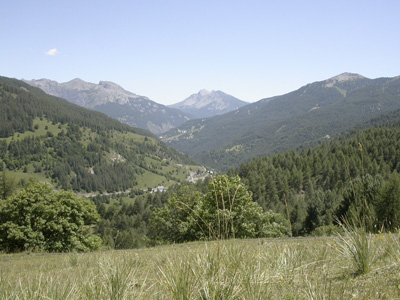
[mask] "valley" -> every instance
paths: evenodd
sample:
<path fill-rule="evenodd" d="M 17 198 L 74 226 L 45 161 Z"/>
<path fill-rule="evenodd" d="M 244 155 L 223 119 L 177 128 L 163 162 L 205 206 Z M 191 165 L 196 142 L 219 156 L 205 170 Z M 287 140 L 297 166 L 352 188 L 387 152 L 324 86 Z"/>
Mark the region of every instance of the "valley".
<path fill-rule="evenodd" d="M 55 190 L 72 190 L 80 196 L 89 197 L 98 210 L 100 221 L 93 227 L 94 233 L 102 239 L 104 246 L 115 249 L 134 248 L 234 236 L 256 237 L 329 235 L 337 229 L 337 220 L 346 217 L 356 221 L 358 216 L 367 215 L 374 219 L 376 226 L 393 230 L 399 224 L 397 204 L 399 200 L 393 193 L 400 178 L 399 148 L 400 92 L 399 77 L 371 79 L 355 74 L 345 73 L 330 79 L 312 83 L 288 94 L 261 100 L 222 115 L 190 120 L 183 125 L 162 134 L 161 140 L 150 132 L 123 124 L 98 112 L 92 111 L 50 95 L 21 81 L 2 77 L 0 90 L 1 110 L 0 162 L 3 167 L 3 174 L 0 178 L 6 188 L 13 180 L 15 190 L 24 190 L 33 182 L 48 182 Z M 252 207 L 249 214 L 239 224 L 253 224 L 242 229 L 236 225 L 229 229 L 218 222 L 245 217 L 237 212 L 247 209 L 240 207 L 234 208 L 233 203 Z M 212 199 L 224 205 L 216 211 L 210 203 Z M 4 189 L 4 198 L 11 196 L 12 189 Z M 225 197 L 231 198 L 233 194 L 235 201 L 225 203 Z M 211 95 L 203 90 L 196 97 Z M 367 208 L 360 204 L 363 198 L 368 202 Z M 216 218 L 220 213 L 228 219 Z M 203 222 L 213 227 L 203 228 Z"/>
<path fill-rule="evenodd" d="M 362 122 L 384 113 L 400 108 L 400 78 L 380 78 L 371 80 L 357 74 L 344 73 L 330 79 L 309 84 L 288 94 L 261 100 L 224 115 L 205 119 L 191 120 L 176 128 L 162 134 L 162 140 L 169 145 L 189 155 L 203 164 L 212 166 L 221 171 L 226 171 L 254 158 L 278 153 L 291 149 L 297 149 L 314 146 L 324 142 L 328 138 L 340 134 Z"/>
<path fill-rule="evenodd" d="M 400 299 L 400 41 L 398 37 L 400 1 L 114 1 L 3 1 L 0 12 L 1 35 L 0 62 L 0 300 L 106 300 L 151 299 L 160 300 L 325 300 Z"/>

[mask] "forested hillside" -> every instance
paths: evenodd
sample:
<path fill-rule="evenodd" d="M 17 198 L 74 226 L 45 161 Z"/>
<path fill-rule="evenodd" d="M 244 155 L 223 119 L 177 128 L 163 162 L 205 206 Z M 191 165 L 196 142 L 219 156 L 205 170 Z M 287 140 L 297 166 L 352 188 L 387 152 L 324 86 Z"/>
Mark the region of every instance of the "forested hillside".
<path fill-rule="evenodd" d="M 238 168 L 228 172 L 230 179 L 239 174 L 242 183 L 253 194 L 253 198 L 267 213 L 276 216 L 273 224 L 277 226 L 276 220 L 290 220 L 290 231 L 293 236 L 331 234 L 338 229 L 337 222 L 344 216 L 351 218 L 364 215 L 368 217 L 376 227 L 372 230 L 393 229 L 400 226 L 400 153 L 400 110 L 358 125 L 357 129 L 316 147 L 298 151 L 292 150 L 266 157 L 254 159 Z M 97 231 L 109 247 L 123 248 L 136 247 L 155 243 L 154 239 L 164 242 L 179 242 L 193 240 L 198 228 L 204 224 L 201 220 L 195 227 L 193 221 L 202 200 L 201 195 L 207 195 L 210 191 L 210 179 L 195 185 L 189 183 L 171 189 L 167 192 L 143 195 L 130 194 L 131 200 L 124 199 L 120 196 L 114 197 L 98 197 L 94 200 L 103 219 L 97 227 Z M 277 236 L 279 230 L 274 229 L 268 236 Z"/>
<path fill-rule="evenodd" d="M 31 177 L 41 180 L 50 181 L 60 188 L 86 192 L 106 192 L 123 191 L 134 188 L 151 188 L 161 185 L 167 186 L 185 179 L 191 171 L 185 165 L 193 162 L 187 157 L 168 147 L 147 131 L 130 127 L 99 113 L 85 109 L 61 99 L 46 94 L 39 89 L 17 80 L 0 77 L 0 163 L 9 171 L 11 176 L 23 181 Z M 193 170 L 198 168 L 193 166 Z"/>
<path fill-rule="evenodd" d="M 398 172 L 400 172 L 400 110 L 360 125 L 362 127 L 374 126 L 363 130 L 355 130 L 330 142 L 326 142 L 317 147 L 296 152 L 292 150 L 268 157 L 256 158 L 230 173 L 239 175 L 249 186 L 255 201 L 265 208 L 286 214 L 291 222 L 293 235 L 309 234 L 319 227 L 335 224 L 335 220 L 345 216 L 368 215 L 379 228 L 384 227 L 397 228 L 400 224 L 400 178 Z"/>
<path fill-rule="evenodd" d="M 303 145 L 314 146 L 335 135 L 346 131 L 361 122 L 400 108 L 400 77 L 388 78 L 368 79 L 359 75 L 345 73 L 330 79 L 306 85 L 295 91 L 284 95 L 261 100 L 241 108 L 234 112 L 208 119 L 192 120 L 177 128 L 163 134 L 163 140 L 168 144 L 189 155 L 202 163 L 224 171 L 248 161 L 252 158 L 279 153 L 291 149 L 297 149 Z"/>

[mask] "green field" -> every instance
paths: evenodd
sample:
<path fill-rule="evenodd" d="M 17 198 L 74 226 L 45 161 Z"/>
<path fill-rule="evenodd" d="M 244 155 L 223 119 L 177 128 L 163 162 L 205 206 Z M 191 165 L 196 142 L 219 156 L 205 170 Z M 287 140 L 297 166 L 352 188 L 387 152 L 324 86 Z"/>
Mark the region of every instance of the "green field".
<path fill-rule="evenodd" d="M 7 299 L 396 299 L 400 298 L 400 235 L 396 234 L 369 235 L 367 254 L 371 255 L 369 271 L 363 274 L 358 273 L 351 257 L 343 254 L 348 237 L 284 239 L 265 239 L 200 242 L 135 250 L 117 251 L 104 251 L 82 254 L 75 253 L 61 254 L 0 254 L 0 299 Z"/>

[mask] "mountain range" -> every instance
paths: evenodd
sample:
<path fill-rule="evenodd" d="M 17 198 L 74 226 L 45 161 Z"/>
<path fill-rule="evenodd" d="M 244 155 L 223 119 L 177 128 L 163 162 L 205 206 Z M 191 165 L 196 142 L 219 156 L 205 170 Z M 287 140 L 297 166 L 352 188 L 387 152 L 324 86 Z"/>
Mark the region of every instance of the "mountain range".
<path fill-rule="evenodd" d="M 70 102 L 92 110 L 102 112 L 111 117 L 131 126 L 148 130 L 155 134 L 161 134 L 184 123 L 189 120 L 195 118 L 204 118 L 222 114 L 234 110 L 247 104 L 247 103 L 220 91 L 210 91 L 203 90 L 174 105 L 166 106 L 155 102 L 144 96 L 140 96 L 124 89 L 115 83 L 108 81 L 101 81 L 97 84 L 87 82 L 77 78 L 65 83 L 59 83 L 55 81 L 47 79 L 33 80 L 23 80 L 27 83 L 38 88 L 51 95 L 65 99 Z"/>
<path fill-rule="evenodd" d="M 47 79 L 41 79 L 39 80 L 25 80 L 26 83 L 39 88 L 51 95 L 65 99 L 70 102 L 92 110 L 102 112 L 109 116 L 133 127 L 143 128 L 152 132 L 152 133 L 159 134 L 178 126 L 190 119 L 188 115 L 176 109 L 165 106 L 157 103 L 144 96 L 140 96 L 125 90 L 120 86 L 112 82 L 106 81 L 101 81 L 97 84 L 86 82 L 80 79 L 74 79 L 68 82 L 60 83 Z"/>
<path fill-rule="evenodd" d="M 204 119 L 191 120 L 178 127 L 167 132 L 162 135 L 162 140 L 177 149 L 187 154 L 202 163 L 223 171 L 236 166 L 253 158 L 281 152 L 290 149 L 315 145 L 323 142 L 332 136 L 345 131 L 362 122 L 384 113 L 400 108 L 400 77 L 388 78 L 369 79 L 358 74 L 344 73 L 329 79 L 308 84 L 288 94 L 261 100 L 220 116 Z"/>
<path fill-rule="evenodd" d="M 196 118 L 207 118 L 212 117 L 216 115 L 221 115 L 237 109 L 250 103 L 248 103 L 238 99 L 221 91 L 208 91 L 203 89 L 197 93 L 192 95 L 186 99 L 170 106 L 188 114 Z"/>
<path fill-rule="evenodd" d="M 160 125 L 153 129 L 167 144 L 188 155 L 203 164 L 224 171 L 254 158 L 281 152 L 286 150 L 312 146 L 324 142 L 334 135 L 339 134 L 365 121 L 384 113 L 400 108 L 400 77 L 371 79 L 352 73 L 344 73 L 329 79 L 308 84 L 294 91 L 284 95 L 262 99 L 257 102 L 242 106 L 233 111 L 207 118 L 189 119 L 201 115 L 206 116 L 207 111 L 223 111 L 227 106 L 221 98 L 229 98 L 232 103 L 238 100 L 231 110 L 245 103 L 220 91 L 201 91 L 172 106 L 186 109 L 188 113 L 178 111 L 186 121 L 182 120 L 174 125 Z M 121 121 L 131 125 L 138 126 L 126 116 L 128 106 L 142 114 L 138 118 L 132 117 L 133 120 L 149 118 L 148 108 L 162 107 L 145 97 L 133 94 L 110 82 L 101 82 L 97 85 L 77 79 L 68 83 L 60 84 L 47 80 L 30 81 L 53 94 L 58 93 L 61 97 L 73 99 L 81 105 L 104 112 Z M 147 120 L 141 128 L 150 129 L 155 122 Z M 166 132 L 165 129 L 179 126 Z M 140 102 L 144 105 L 132 104 Z M 166 109 L 164 116 L 168 115 Z"/>

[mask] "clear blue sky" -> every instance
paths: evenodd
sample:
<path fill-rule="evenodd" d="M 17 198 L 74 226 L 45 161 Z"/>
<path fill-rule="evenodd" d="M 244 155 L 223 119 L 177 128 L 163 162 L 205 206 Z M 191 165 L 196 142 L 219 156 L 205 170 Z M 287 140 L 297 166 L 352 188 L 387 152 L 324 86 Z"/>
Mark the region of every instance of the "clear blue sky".
<path fill-rule="evenodd" d="M 308 83 L 329 78 L 344 72 L 355 72 L 370 78 L 400 76 L 400 0 L 297 1 L 207 0 L 134 0 L 130 1 L 78 0 L 53 1 L 15 0 L 9 1 L 3 0 L 0 7 L 0 75 L 20 79 L 35 79 L 46 78 L 62 82 L 77 78 L 96 83 L 101 80 L 113 81 L 128 90 L 163 104 L 175 103 L 202 89 L 221 90 L 240 99 L 251 102 L 292 91 Z"/>

